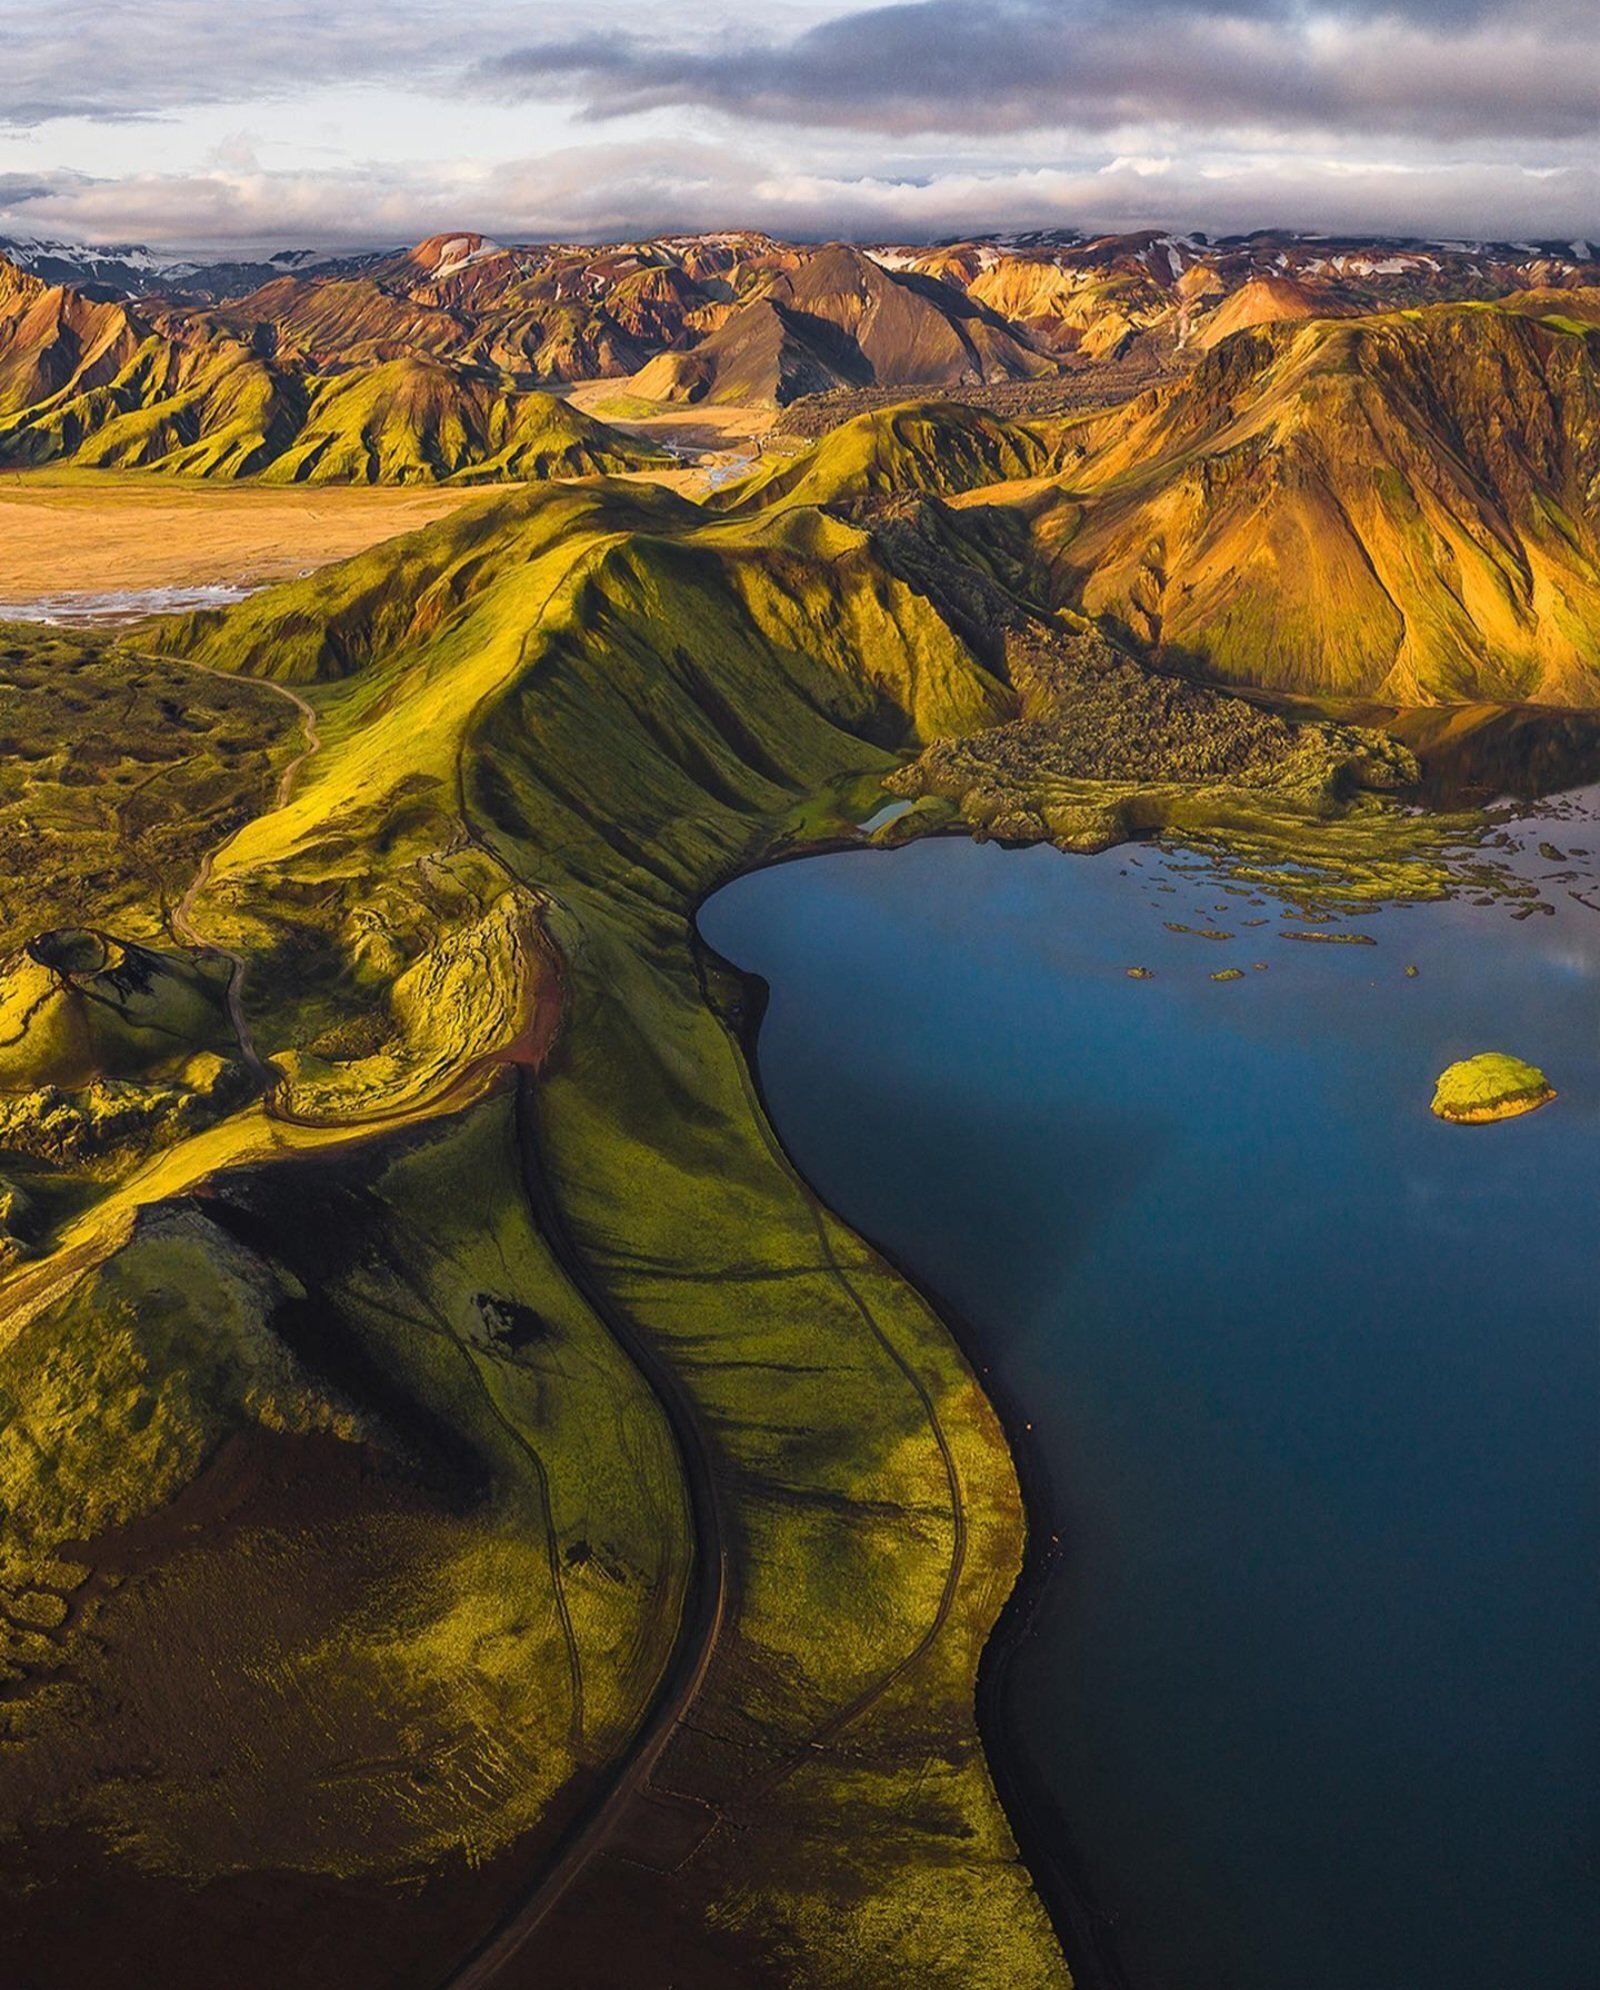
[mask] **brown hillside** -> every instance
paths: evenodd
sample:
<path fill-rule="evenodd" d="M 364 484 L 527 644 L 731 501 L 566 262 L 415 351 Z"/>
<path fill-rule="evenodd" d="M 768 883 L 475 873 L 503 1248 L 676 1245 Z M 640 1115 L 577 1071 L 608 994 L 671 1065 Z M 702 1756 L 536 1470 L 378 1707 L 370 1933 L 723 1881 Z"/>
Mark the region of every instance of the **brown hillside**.
<path fill-rule="evenodd" d="M 801 395 L 841 386 L 929 385 L 945 387 L 1048 376 L 1056 364 L 1005 322 L 950 285 L 886 270 L 856 249 L 837 243 L 808 255 L 774 279 L 762 296 L 735 311 L 704 341 L 687 352 L 662 355 L 638 377 L 634 389 L 645 398 L 784 405 Z"/>
<path fill-rule="evenodd" d="M 1207 352 L 1237 331 L 1264 324 L 1301 321 L 1315 317 L 1345 315 L 1345 309 L 1334 300 L 1314 298 L 1303 286 L 1287 278 L 1267 275 L 1254 277 L 1222 301 L 1204 320 L 1191 339 L 1194 345 Z"/>
<path fill-rule="evenodd" d="M 137 351 L 145 332 L 124 305 L 95 302 L 68 288 L 47 285 L 0 258 L 0 414 L 18 410 L 62 391 L 91 389 L 113 378 Z"/>

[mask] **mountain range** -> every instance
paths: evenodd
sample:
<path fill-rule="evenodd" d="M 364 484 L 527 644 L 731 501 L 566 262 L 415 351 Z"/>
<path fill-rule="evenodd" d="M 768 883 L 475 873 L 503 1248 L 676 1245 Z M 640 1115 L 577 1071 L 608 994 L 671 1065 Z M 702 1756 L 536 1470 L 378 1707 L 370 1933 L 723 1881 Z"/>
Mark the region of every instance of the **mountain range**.
<path fill-rule="evenodd" d="M 0 264 L 0 462 L 15 467 L 70 461 L 84 468 L 148 469 L 194 475 L 290 482 L 404 482 L 461 476 L 519 478 L 629 470 L 657 462 L 660 452 L 494 370 L 408 348 L 326 371 L 220 326 L 143 304 L 105 301 Z"/>
<path fill-rule="evenodd" d="M 1104 360 L 1144 344 L 1156 355 L 1216 336 L 1214 317 L 1231 329 L 1272 317 L 1371 311 L 1600 282 L 1591 243 L 1436 243 L 1333 239 L 1274 232 L 1215 241 L 1152 231 L 1114 237 L 1038 234 L 927 246 L 795 245 L 746 231 L 598 246 L 503 245 L 479 234 L 440 235 L 403 250 L 316 260 L 291 251 L 262 262 L 165 263 L 143 250 L 0 242 L 0 256 L 44 280 L 160 314 L 182 314 L 252 344 L 327 367 L 412 351 L 493 366 L 547 383 L 632 374 L 659 355 L 692 352 L 743 320 L 712 352 L 713 365 L 665 369 L 662 379 L 687 396 L 713 390 L 730 348 L 769 350 L 767 366 L 728 369 L 728 387 L 783 401 L 836 373 L 852 384 L 896 385 L 1029 377 L 1061 361 Z"/>
<path fill-rule="evenodd" d="M 1040 591 L 1170 669 L 1289 694 L 1431 703 L 1468 699 L 1584 705 L 1600 701 L 1600 556 L 1594 504 L 1600 481 L 1600 266 L 1548 246 L 1420 248 L 1266 239 L 1215 245 L 1164 237 L 970 244 L 915 251 L 799 247 L 736 233 L 608 249 L 506 249 L 476 234 L 435 238 L 399 255 L 319 265 L 218 303 L 77 289 L 0 263 L 0 464 L 131 468 L 280 482 L 498 481 L 648 471 L 666 462 L 648 421 L 672 409 L 835 404 L 1036 396 L 1029 419 L 982 423 L 947 409 L 912 447 L 915 417 L 831 427 L 817 450 L 767 458 L 756 481 L 768 500 L 850 503 L 903 490 L 911 445 L 913 482 L 1026 539 Z M 1066 383 L 1102 377 L 1133 340 L 1154 356 L 1111 407 L 1074 412 Z M 632 370 L 602 411 L 647 421 L 625 433 L 562 399 L 566 378 Z"/>

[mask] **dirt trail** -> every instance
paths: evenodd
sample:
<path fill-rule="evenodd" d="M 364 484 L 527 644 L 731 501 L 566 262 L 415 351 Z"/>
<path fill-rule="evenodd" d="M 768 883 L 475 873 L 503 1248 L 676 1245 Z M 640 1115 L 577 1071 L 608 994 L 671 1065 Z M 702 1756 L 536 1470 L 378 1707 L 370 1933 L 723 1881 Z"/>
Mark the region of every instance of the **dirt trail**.
<path fill-rule="evenodd" d="M 523 1184 L 530 1215 L 570 1280 L 656 1396 L 672 1429 L 692 1509 L 694 1569 L 679 1633 L 650 1711 L 606 1783 L 572 1825 L 528 1893 L 481 1945 L 442 1985 L 440 1990 L 488 1990 L 500 1981 L 596 1857 L 625 1829 L 635 1804 L 649 1794 L 655 1770 L 678 1731 L 690 1724 L 730 1623 L 729 1519 L 697 1404 L 669 1361 L 599 1284 L 569 1232 L 542 1161 L 530 1073 L 519 1072 L 518 1122 Z M 768 1121 L 745 1058 L 740 1054 L 747 1100 L 776 1164 L 795 1180 L 811 1212 L 821 1252 L 868 1330 L 914 1392 L 938 1451 L 949 1494 L 952 1536 L 938 1603 L 912 1646 L 741 1793 L 742 1801 L 759 1801 L 891 1691 L 929 1652 L 949 1622 L 965 1567 L 970 1524 L 959 1469 L 933 1396 L 916 1368 L 886 1334 L 834 1251 L 826 1213 L 790 1162 Z M 477 841 L 467 810 L 464 771 L 458 766 L 462 812 L 469 837 Z"/>
<path fill-rule="evenodd" d="M 674 1435 L 691 1509 L 694 1560 L 679 1633 L 648 1713 L 605 1785 L 573 1823 L 533 1886 L 484 1942 L 446 1981 L 443 1990 L 483 1990 L 498 1982 L 595 1857 L 603 1851 L 649 1785 L 652 1774 L 700 1696 L 728 1624 L 730 1583 L 728 1530 L 721 1495 L 697 1409 L 675 1372 L 596 1281 L 568 1232 L 548 1182 L 540 1149 L 531 1076 L 520 1072 L 517 1117 L 523 1187 L 531 1217 L 571 1282 L 654 1394 Z"/>

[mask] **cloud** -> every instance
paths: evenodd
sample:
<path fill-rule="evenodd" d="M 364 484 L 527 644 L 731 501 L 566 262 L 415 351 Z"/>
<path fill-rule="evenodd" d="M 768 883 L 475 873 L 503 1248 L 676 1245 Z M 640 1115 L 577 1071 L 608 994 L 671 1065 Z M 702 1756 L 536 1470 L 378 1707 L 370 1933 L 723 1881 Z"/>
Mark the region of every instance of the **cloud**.
<path fill-rule="evenodd" d="M 802 24 L 786 35 L 731 32 L 712 0 L 677 0 L 653 34 L 636 31 L 639 10 L 615 0 L 587 0 L 570 10 L 583 31 L 527 39 L 528 9 L 509 0 L 478 0 L 467 32 L 455 0 L 255 0 L 243 7 L 209 0 L 142 0 L 136 10 L 88 0 L 9 0 L 0 10 L 0 126 L 35 127 L 71 117 L 113 124 L 222 104 L 279 100 L 292 120 L 296 101 L 316 86 L 383 87 L 436 98 L 475 90 L 505 99 L 579 103 L 595 119 L 695 108 L 766 125 L 903 134 L 1011 134 L 1034 130 L 1108 131 L 1127 124 L 1166 122 L 1193 134 L 1235 129 L 1573 137 L 1600 126 L 1600 48 L 1590 0 L 902 0 L 810 20 L 828 0 L 799 0 L 787 13 Z"/>
<path fill-rule="evenodd" d="M 479 85 L 493 94 L 578 98 L 597 119 L 665 108 L 701 107 L 763 123 L 800 123 L 885 133 L 1009 133 L 1043 128 L 1104 131 L 1126 123 L 1176 122 L 1195 132 L 1254 125 L 1274 130 L 1571 136 L 1600 127 L 1600 47 L 1589 8 L 1568 0 L 1529 0 L 1488 10 L 1480 0 L 1410 0 L 1307 8 L 1276 0 L 911 0 L 830 19 L 790 37 L 695 43 L 629 34 L 554 38 L 487 58 L 478 68 Z"/>
<path fill-rule="evenodd" d="M 137 9 L 73 0 L 0 0 L 0 233 L 52 232 L 187 246 L 367 246 L 465 226 L 522 236 L 623 237 L 668 227 L 764 226 L 801 235 L 925 235 L 1028 226 L 1298 226 L 1405 233 L 1600 235 L 1595 169 L 1600 53 L 1589 0 L 917 0 L 838 11 L 848 0 L 796 0 L 729 19 L 730 0 L 680 0 L 645 14 L 634 0 L 572 0 L 565 32 L 530 41 L 526 0 L 477 0 L 468 32 L 456 0 L 141 1 Z"/>
<path fill-rule="evenodd" d="M 61 193 L 65 176 L 46 178 L 10 173 L 0 173 L 0 214 L 18 211 L 30 203 L 50 200 Z"/>
<path fill-rule="evenodd" d="M 468 68 L 484 41 L 463 31 L 459 9 L 440 0 L 397 0 L 385 5 L 321 5 L 312 0 L 250 0 L 250 5 L 219 4 L 217 0 L 142 0 L 136 8 L 70 0 L 54 6 L 7 0 L 0 14 L 0 124 L 23 128 L 69 117 L 120 123 L 205 105 L 293 97 L 315 82 L 406 80 L 414 84 L 453 82 Z M 504 39 L 514 11 L 491 2 L 475 10 L 491 39 Z"/>
<path fill-rule="evenodd" d="M 1591 236 L 1600 201 L 1600 170 L 1585 157 L 1548 172 L 1505 161 L 1359 164 L 1339 159 L 1246 153 L 1198 165 L 1179 155 L 1131 155 L 1052 166 L 976 168 L 915 175 L 778 167 L 737 145 L 677 143 L 586 146 L 442 176 L 424 169 L 358 173 L 236 171 L 218 167 L 188 175 L 0 185 L 0 233 L 57 232 L 88 239 L 142 239 L 252 254 L 302 242 L 329 249 L 408 241 L 436 231 L 476 226 L 505 239 L 605 241 L 673 231 L 748 226 L 798 238 L 923 239 L 1037 225 L 1120 231 L 1154 226 L 1236 233 L 1269 226 L 1399 235 L 1545 237 Z"/>

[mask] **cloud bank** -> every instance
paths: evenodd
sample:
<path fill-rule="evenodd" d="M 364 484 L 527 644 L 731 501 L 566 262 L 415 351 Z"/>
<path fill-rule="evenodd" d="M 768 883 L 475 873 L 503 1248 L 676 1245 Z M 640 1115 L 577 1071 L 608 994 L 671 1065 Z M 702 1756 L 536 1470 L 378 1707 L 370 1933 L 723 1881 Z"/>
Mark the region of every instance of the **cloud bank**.
<path fill-rule="evenodd" d="M 801 236 L 927 236 L 1012 227 L 1294 227 L 1403 234 L 1584 238 L 1600 234 L 1600 48 L 1590 0 L 914 0 L 867 8 L 810 0 L 762 10 L 763 30 L 712 0 L 683 0 L 646 18 L 626 0 L 584 0 L 558 17 L 497 0 L 474 7 L 470 26 L 443 0 L 317 6 L 298 0 L 219 8 L 213 0 L 149 0 L 118 7 L 22 3 L 0 7 L 0 231 L 227 247 L 348 246 L 409 239 L 439 227 L 589 239 L 712 226 L 756 226 Z"/>
<path fill-rule="evenodd" d="M 1239 0 L 1213 6 L 1205 0 L 1100 0 L 1079 7 L 1048 0 L 914 0 L 826 21 L 786 41 L 754 40 L 693 47 L 629 34 L 546 41 L 510 51 L 479 66 L 484 87 L 541 96 L 574 91 L 592 116 L 606 118 L 659 108 L 706 108 L 755 120 L 848 128 L 885 134 L 1004 133 L 1059 127 L 1088 132 L 1131 122 L 1178 121 L 1193 133 L 1253 127 L 1334 132 L 1574 137 L 1600 128 L 1600 44 L 1592 8 L 1574 9 L 1561 0 L 1483 10 L 1472 0 L 1316 12 Z"/>

